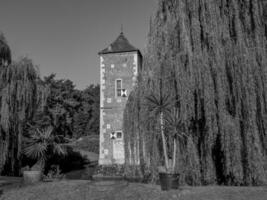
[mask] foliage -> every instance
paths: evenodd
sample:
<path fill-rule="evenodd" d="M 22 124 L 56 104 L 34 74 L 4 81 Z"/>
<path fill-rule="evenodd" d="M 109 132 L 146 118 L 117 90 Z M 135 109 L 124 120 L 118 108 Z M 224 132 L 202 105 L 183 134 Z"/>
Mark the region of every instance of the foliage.
<path fill-rule="evenodd" d="M 163 153 L 165 164 L 164 168 L 160 167 L 161 172 L 174 173 L 176 164 L 177 142 L 177 138 L 180 137 L 186 136 L 182 131 L 183 125 L 180 119 L 180 114 L 175 106 L 176 102 L 175 98 L 172 98 L 170 94 L 163 93 L 160 86 L 159 95 L 152 93 L 144 98 L 148 99 L 147 100 L 147 106 L 150 112 L 150 116 L 159 118 L 160 126 L 161 140 L 163 149 Z M 168 144 L 167 146 L 168 141 L 173 143 L 172 156 L 168 155 Z M 172 159 L 170 162 L 170 156 Z M 159 82 L 162 83 L 162 81 Z"/>
<path fill-rule="evenodd" d="M 55 74 L 51 74 L 51 75 L 44 78 L 44 84 L 50 88 L 50 94 L 48 97 L 47 103 L 43 112 L 37 113 L 31 123 L 40 128 L 48 125 L 54 127 L 55 131 L 59 134 L 63 135 L 70 138 L 77 138 L 86 135 L 97 135 L 98 131 L 99 123 L 97 123 L 99 119 L 99 86 L 90 85 L 89 87 L 82 91 L 76 89 L 72 82 L 73 81 L 60 79 L 60 80 L 55 79 Z"/>
<path fill-rule="evenodd" d="M 37 122 L 39 117 L 42 118 L 38 126 L 42 126 L 42 125 L 47 123 L 54 128 L 57 133 L 65 136 L 72 137 L 73 133 L 72 125 L 73 123 L 73 116 L 76 110 L 80 104 L 75 97 L 76 97 L 78 91 L 74 89 L 74 86 L 71 80 L 55 80 L 55 74 L 51 74 L 50 76 L 44 77 L 44 82 L 50 89 L 50 94 L 48 98 L 47 103 L 45 110 L 46 111 L 41 114 L 45 116 L 35 116 L 37 118 L 33 120 Z M 44 122 L 45 119 L 48 122 Z"/>
<path fill-rule="evenodd" d="M 46 100 L 47 88 L 39 83 L 39 77 L 36 68 L 30 59 L 26 58 L 22 58 L 22 59 L 10 65 L 0 69 L 0 86 L 1 84 L 0 93 L 0 114 L 1 118 L 0 123 L 0 170 L 3 174 L 18 175 L 21 163 L 20 156 L 21 150 L 22 136 L 26 122 L 32 118 L 37 109 L 41 110 Z"/>
<path fill-rule="evenodd" d="M 170 101 L 168 100 L 170 99 L 168 95 L 162 95 L 162 91 L 160 87 L 159 96 L 158 98 L 154 93 L 153 95 L 153 93 L 146 97 L 147 98 L 148 106 L 149 109 L 152 115 L 160 118 L 160 129 L 162 144 L 163 148 L 163 152 L 165 164 L 165 171 L 169 172 L 170 170 L 169 163 L 169 159 L 167 153 L 167 144 L 165 132 L 165 127 L 164 120 L 165 114 L 167 114 L 171 106 L 172 106 Z"/>
<path fill-rule="evenodd" d="M 32 128 L 29 129 L 29 132 L 25 138 L 24 137 L 25 142 L 23 152 L 26 156 L 32 159 L 36 160 L 41 170 L 43 170 L 44 169 L 45 161 L 55 154 L 61 155 L 65 155 L 66 154 L 66 150 L 62 144 L 61 144 L 64 140 L 64 138 L 60 137 L 54 133 L 53 126 L 52 128 L 51 126 L 44 129 Z"/>
<path fill-rule="evenodd" d="M 181 114 L 180 118 L 182 123 L 186 124 L 185 132 L 188 137 L 187 142 L 179 141 L 177 153 L 178 165 L 175 169 L 180 172 L 182 181 L 191 184 L 211 184 L 215 183 L 233 185 L 257 185 L 266 182 L 267 174 L 266 170 L 267 146 L 266 132 L 267 128 L 267 61 L 266 56 L 267 41 L 266 28 L 263 15 L 264 3 L 251 0 L 245 1 L 223 1 L 219 4 L 214 0 L 195 1 L 187 0 L 178 1 L 174 0 L 160 0 L 157 13 L 151 23 L 148 37 L 149 41 L 144 59 L 143 68 L 139 80 L 138 86 L 130 96 L 124 115 L 126 166 L 135 164 L 133 157 L 140 161 L 140 169 L 149 169 L 152 181 L 156 180 L 156 168 L 162 161 L 161 153 L 162 149 L 158 143 L 159 139 L 153 135 L 157 130 L 158 125 L 156 116 L 147 121 L 150 115 L 145 97 L 151 90 L 158 91 L 157 87 L 162 79 L 162 91 L 172 94 L 177 100 L 176 107 Z"/>
<path fill-rule="evenodd" d="M 52 165 L 50 170 L 48 171 L 47 175 L 44 176 L 44 180 L 50 181 L 50 180 L 54 179 L 59 180 L 57 179 L 62 179 L 64 176 L 61 172 L 59 165 Z"/>
<path fill-rule="evenodd" d="M 77 137 L 95 135 L 99 135 L 99 114 L 100 90 L 99 85 L 91 85 L 84 90 L 80 92 L 80 101 L 81 103 L 79 108 L 74 115 L 73 123 L 74 135 Z"/>
<path fill-rule="evenodd" d="M 22 161 L 21 154 L 22 135 L 27 129 L 25 124 L 30 124 L 36 129 L 42 130 L 49 126 L 53 127 L 54 131 L 57 135 L 72 138 L 77 138 L 86 135 L 98 135 L 99 117 L 99 85 L 91 85 L 83 91 L 77 90 L 71 80 L 55 79 L 55 74 L 45 77 L 44 80 L 40 79 L 37 68 L 30 59 L 25 57 L 16 62 L 11 63 L 11 51 L 2 33 L 0 36 L 0 153 L 0 173 L 4 175 L 19 175 Z"/>

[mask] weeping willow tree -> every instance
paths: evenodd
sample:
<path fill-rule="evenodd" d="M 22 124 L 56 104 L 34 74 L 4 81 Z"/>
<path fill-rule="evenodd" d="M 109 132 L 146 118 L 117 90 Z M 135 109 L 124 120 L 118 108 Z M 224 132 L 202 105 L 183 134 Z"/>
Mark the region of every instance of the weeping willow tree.
<path fill-rule="evenodd" d="M 2 63 L 6 63 L 4 67 L 3 64 L 0 69 L 0 125 L 0 173 L 7 175 L 19 175 L 20 163 L 22 137 L 27 121 L 31 119 L 35 111 L 43 106 L 45 103 L 47 91 L 46 87 L 41 84 L 36 68 L 30 59 L 24 58 L 17 62 L 10 64 L 10 53 L 1 51 L 9 50 L 9 47 L 4 48 L 0 47 Z"/>
<path fill-rule="evenodd" d="M 264 1 L 248 0 L 244 1 L 210 0 L 197 1 L 193 0 L 160 0 L 157 13 L 151 21 L 147 51 L 144 57 L 143 69 L 140 75 L 138 86 L 129 98 L 124 115 L 126 167 L 134 165 L 144 178 L 149 177 L 153 182 L 157 177 L 157 166 L 162 164 L 163 160 L 159 143 L 159 139 L 156 134 L 158 125 L 156 117 L 151 117 L 145 101 L 145 97 L 149 91 L 157 89 L 160 80 L 164 80 L 163 89 L 174 95 L 178 101 L 175 107 L 180 113 L 181 119 L 186 126 L 187 142 L 178 144 L 177 153 L 177 164 L 176 169 L 181 173 L 181 182 L 191 184 L 204 184 L 255 185 L 266 183 L 267 171 L 267 38 L 266 11 Z"/>

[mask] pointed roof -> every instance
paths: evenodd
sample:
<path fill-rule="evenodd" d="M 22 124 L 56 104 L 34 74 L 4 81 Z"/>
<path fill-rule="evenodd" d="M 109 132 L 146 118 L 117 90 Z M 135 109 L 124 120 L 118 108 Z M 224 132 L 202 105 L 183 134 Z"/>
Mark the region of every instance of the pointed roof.
<path fill-rule="evenodd" d="M 1 62 L 7 62 L 7 64 L 10 64 L 11 62 L 11 51 L 9 47 L 3 34 L 0 31 L 0 67 L 3 63 Z"/>
<path fill-rule="evenodd" d="M 115 41 L 108 46 L 108 47 L 98 53 L 101 54 L 116 53 L 127 52 L 138 51 L 140 54 L 139 50 L 129 43 L 128 39 L 124 36 L 123 32 L 122 31 Z"/>

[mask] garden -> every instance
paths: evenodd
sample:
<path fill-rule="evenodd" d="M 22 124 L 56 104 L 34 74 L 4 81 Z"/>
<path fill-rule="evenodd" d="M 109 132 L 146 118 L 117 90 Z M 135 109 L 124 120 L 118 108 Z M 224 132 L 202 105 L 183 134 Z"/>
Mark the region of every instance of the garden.
<path fill-rule="evenodd" d="M 138 83 L 129 96 L 124 112 L 123 125 L 125 156 L 125 164 L 106 167 L 97 166 L 99 146 L 99 85 L 91 85 L 84 90 L 77 90 L 71 80 L 57 79 L 55 74 L 41 78 L 33 61 L 27 57 L 14 61 L 7 41 L 2 33 L 0 37 L 0 196 L 2 200 L 29 199 L 134 199 L 193 199 L 234 200 L 243 199 L 260 200 L 267 199 L 267 68 L 266 50 L 267 46 L 266 5 L 261 1 L 221 1 L 220 5 L 214 1 L 192 1 L 160 0 L 156 14 L 150 21 L 147 47 L 143 56 L 143 65 L 138 77 Z"/>
<path fill-rule="evenodd" d="M 63 175 L 73 177 L 82 176 L 81 172 L 91 170 L 91 166 L 95 164 L 97 160 L 99 140 L 98 137 L 99 133 L 99 85 L 91 85 L 83 90 L 77 90 L 71 80 L 56 79 L 55 73 L 41 79 L 38 69 L 31 59 L 24 57 L 14 61 L 12 59 L 11 51 L 3 34 L 0 35 L 0 74 L 1 78 L 0 83 L 0 115 L 1 119 L 0 126 L 0 172 L 1 176 L 18 177 L 24 176 L 25 182 L 35 182 L 39 180 L 50 181 L 54 179 L 61 179 Z"/>

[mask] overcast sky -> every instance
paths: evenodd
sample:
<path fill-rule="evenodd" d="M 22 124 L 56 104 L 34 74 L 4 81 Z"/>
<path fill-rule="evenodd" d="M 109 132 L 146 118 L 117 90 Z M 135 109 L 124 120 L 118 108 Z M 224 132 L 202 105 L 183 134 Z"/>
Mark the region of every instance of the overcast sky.
<path fill-rule="evenodd" d="M 123 24 L 124 34 L 133 45 L 142 51 L 145 47 L 147 40 L 147 36 L 150 16 L 154 15 L 157 5 L 157 0 L 0 0 L 0 29 L 4 34 L 12 51 L 13 59 L 17 59 L 18 57 L 27 56 L 33 60 L 36 65 L 38 65 L 42 76 L 53 73 L 57 73 L 57 78 L 71 79 L 78 89 L 83 89 L 90 84 L 99 82 L 99 63 L 98 52 L 106 47 L 117 38 L 120 32 L 121 23 Z"/>

